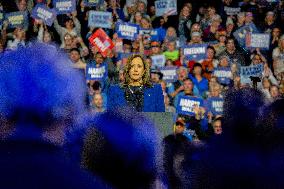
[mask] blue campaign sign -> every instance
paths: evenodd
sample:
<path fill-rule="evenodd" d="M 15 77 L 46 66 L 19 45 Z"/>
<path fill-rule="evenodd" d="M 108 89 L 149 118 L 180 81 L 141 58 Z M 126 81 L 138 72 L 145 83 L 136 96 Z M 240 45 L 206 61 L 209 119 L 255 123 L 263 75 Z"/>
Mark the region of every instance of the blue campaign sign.
<path fill-rule="evenodd" d="M 88 24 L 89 27 L 106 28 L 111 28 L 112 26 L 112 14 L 111 12 L 97 11 L 89 11 L 89 15 Z"/>
<path fill-rule="evenodd" d="M 87 64 L 87 68 L 86 75 L 87 80 L 96 80 L 101 81 L 108 77 L 107 65 L 108 64 L 104 63 L 98 67 L 94 64 L 90 63 L 91 64 Z"/>
<path fill-rule="evenodd" d="M 262 76 L 263 68 L 264 70 L 263 65 L 264 64 L 256 64 L 258 65 L 248 66 L 241 66 L 240 70 L 241 82 L 241 83 L 245 84 L 246 83 L 251 83 L 251 81 L 250 77 L 260 77 Z"/>
<path fill-rule="evenodd" d="M 139 25 L 129 23 L 125 23 L 117 22 L 116 25 L 116 33 L 117 33 L 119 38 L 132 40 L 136 40 L 137 37 L 139 33 Z"/>
<path fill-rule="evenodd" d="M 32 14 L 31 14 L 33 18 L 38 19 L 44 20 L 43 21 L 46 25 L 51 26 L 53 23 L 56 17 L 56 11 L 53 9 L 51 9 L 46 6 L 42 4 L 38 4 L 38 6 L 37 4 L 33 10 L 32 9 Z"/>
<path fill-rule="evenodd" d="M 177 80 L 177 67 L 173 66 L 169 67 L 166 67 L 160 68 L 160 71 L 163 75 L 163 80 L 165 80 L 167 82 L 173 82 Z"/>
<path fill-rule="evenodd" d="M 207 103 L 206 101 L 208 111 L 212 113 L 214 116 L 217 115 L 223 115 L 223 109 L 224 99 L 219 97 L 211 97 L 207 99 Z"/>
<path fill-rule="evenodd" d="M 159 55 L 151 56 L 152 62 L 152 66 L 154 66 L 156 68 L 161 68 L 165 66 L 166 59 L 165 55 L 161 54 L 163 55 Z"/>
<path fill-rule="evenodd" d="M 105 1 L 101 0 L 84 0 L 84 5 L 88 7 L 94 7 L 103 3 Z"/>
<path fill-rule="evenodd" d="M 7 20 L 9 24 L 8 27 L 11 28 L 22 27 L 26 27 L 26 24 L 28 24 L 28 19 L 27 14 L 24 13 L 26 12 L 17 11 L 19 12 L 13 12 L 5 14 L 5 20 Z"/>
<path fill-rule="evenodd" d="M 248 39 L 246 41 L 246 47 L 249 48 L 257 48 L 264 49 L 268 50 L 270 46 L 270 34 L 266 33 L 255 33 L 251 34 L 248 34 Z"/>
<path fill-rule="evenodd" d="M 258 29 L 256 28 L 255 24 L 251 23 L 252 24 L 246 25 L 240 28 L 233 33 L 233 35 L 240 45 L 241 47 L 245 47 L 246 43 L 246 40 L 247 34 L 252 33 L 258 33 Z"/>
<path fill-rule="evenodd" d="M 213 72 L 213 75 L 217 77 L 219 83 L 226 85 L 229 85 L 231 81 L 232 77 L 232 75 L 231 68 L 229 67 L 217 67 L 219 68 L 215 68 Z"/>
<path fill-rule="evenodd" d="M 174 15 L 177 14 L 177 1 L 175 0 L 157 0 L 159 1 L 155 1 L 155 4 L 156 16 L 170 15 Z"/>
<path fill-rule="evenodd" d="M 189 60 L 193 60 L 198 62 L 199 61 L 205 59 L 206 59 L 207 55 L 207 50 L 208 44 L 196 44 L 192 45 L 187 45 L 183 47 L 183 53 L 185 57 L 185 59 L 189 61 Z"/>
<path fill-rule="evenodd" d="M 158 41 L 159 37 L 158 35 L 158 31 L 155 29 L 144 29 L 140 28 L 139 30 L 139 34 L 143 36 L 144 40 L 146 39 L 149 40 L 154 41 Z"/>
<path fill-rule="evenodd" d="M 76 9 L 76 0 L 53 0 L 53 5 L 56 10 L 57 14 L 66 14 L 74 12 Z"/>
<path fill-rule="evenodd" d="M 178 101 L 177 108 L 177 112 L 180 114 L 188 115 L 193 116 L 195 115 L 194 110 L 194 106 L 201 107 L 203 106 L 203 99 L 198 97 L 186 96 L 179 96 Z"/>

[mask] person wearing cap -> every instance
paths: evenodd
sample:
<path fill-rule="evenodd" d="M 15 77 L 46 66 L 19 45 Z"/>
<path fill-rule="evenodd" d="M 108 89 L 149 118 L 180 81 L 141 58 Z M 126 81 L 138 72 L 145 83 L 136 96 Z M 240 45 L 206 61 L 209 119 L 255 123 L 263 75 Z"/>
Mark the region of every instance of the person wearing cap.
<path fill-rule="evenodd" d="M 202 44 L 203 43 L 202 38 L 202 34 L 199 32 L 192 32 L 190 36 L 191 36 L 191 39 L 189 43 L 188 44 L 188 45 L 197 44 Z"/>
<path fill-rule="evenodd" d="M 159 41 L 152 41 L 151 44 L 151 56 L 158 55 L 162 54 L 161 53 L 161 46 Z"/>

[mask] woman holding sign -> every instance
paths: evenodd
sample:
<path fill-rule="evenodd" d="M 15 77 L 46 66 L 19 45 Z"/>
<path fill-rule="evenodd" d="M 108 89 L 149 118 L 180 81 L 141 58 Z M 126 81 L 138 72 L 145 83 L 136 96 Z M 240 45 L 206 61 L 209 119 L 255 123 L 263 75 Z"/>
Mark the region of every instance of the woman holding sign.
<path fill-rule="evenodd" d="M 108 110 L 110 109 L 117 108 L 123 106 L 129 106 L 139 112 L 165 112 L 164 99 L 162 89 L 160 84 L 155 85 L 150 82 L 150 76 L 149 65 L 144 61 L 142 56 L 138 55 L 133 55 L 128 59 L 127 63 L 124 68 L 125 82 L 120 85 L 115 85 L 110 87 L 108 93 Z"/>

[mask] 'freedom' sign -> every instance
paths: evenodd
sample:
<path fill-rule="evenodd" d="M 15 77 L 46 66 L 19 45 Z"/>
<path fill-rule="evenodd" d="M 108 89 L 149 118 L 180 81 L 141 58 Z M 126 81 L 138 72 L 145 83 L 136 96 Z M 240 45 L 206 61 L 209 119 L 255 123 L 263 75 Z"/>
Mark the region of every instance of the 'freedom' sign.
<path fill-rule="evenodd" d="M 197 62 L 201 60 L 206 59 L 207 55 L 207 49 L 208 45 L 206 44 L 195 44 L 193 45 L 184 46 L 183 49 L 183 53 L 185 57 L 186 60 L 192 60 L 197 61 Z"/>
<path fill-rule="evenodd" d="M 106 79 L 108 74 L 107 69 L 107 64 L 102 64 L 101 66 L 97 67 L 96 64 L 89 64 L 87 65 L 86 76 L 87 80 L 96 80 L 101 81 L 105 79 L 105 77 Z"/>
<path fill-rule="evenodd" d="M 101 29 L 96 30 L 96 32 L 90 36 L 89 40 L 90 44 L 98 48 L 102 55 L 105 57 L 107 56 L 107 52 L 113 48 L 114 48 L 114 45 L 110 37 L 105 33 L 103 29 L 99 28 Z"/>
<path fill-rule="evenodd" d="M 97 11 L 89 11 L 89 15 L 88 24 L 89 27 L 108 28 L 111 28 L 112 26 L 112 14 L 111 12 Z"/>
<path fill-rule="evenodd" d="M 8 21 L 9 25 L 8 24 L 9 28 L 23 27 L 26 27 L 27 22 L 28 24 L 28 19 L 26 14 L 23 12 L 19 11 L 17 12 L 13 12 L 5 14 L 5 19 Z"/>
<path fill-rule="evenodd" d="M 174 15 L 177 14 L 177 4 L 176 0 L 157 0 L 159 1 L 155 1 L 155 4 L 156 16 L 170 15 Z"/>
<path fill-rule="evenodd" d="M 160 69 L 160 71 L 163 75 L 163 80 L 165 80 L 167 82 L 173 82 L 177 80 L 177 68 L 174 66 L 170 66 L 172 67 L 165 67 Z"/>
<path fill-rule="evenodd" d="M 209 112 L 210 111 L 214 116 L 217 115 L 223 115 L 223 109 L 224 99 L 219 97 L 211 97 L 207 99 L 207 104 L 206 102 L 207 106 Z"/>
<path fill-rule="evenodd" d="M 214 68 L 213 75 L 217 77 L 219 83 L 226 85 L 229 85 L 231 80 L 232 76 L 231 68 L 229 67 L 225 67 L 225 68 L 220 67 L 215 69 Z"/>
<path fill-rule="evenodd" d="M 32 17 L 36 19 L 41 19 L 46 25 L 51 26 L 53 23 L 56 17 L 56 11 L 51 9 L 46 6 L 42 4 L 37 4 L 35 8 L 32 11 Z"/>
<path fill-rule="evenodd" d="M 89 7 L 93 7 L 98 5 L 102 3 L 104 1 L 102 0 L 84 0 L 84 5 Z"/>
<path fill-rule="evenodd" d="M 247 34 L 246 47 L 249 48 L 254 48 L 269 49 L 270 45 L 270 34 L 266 33 L 261 33 L 263 34 L 258 33 L 255 33 L 251 34 Z"/>
<path fill-rule="evenodd" d="M 241 83 L 245 84 L 246 83 L 250 83 L 251 81 L 250 77 L 261 77 L 262 73 L 264 68 L 263 69 L 263 64 L 256 64 L 258 65 L 248 66 L 241 66 L 240 70 L 241 82 Z"/>
<path fill-rule="evenodd" d="M 241 10 L 241 8 L 239 7 L 230 7 L 226 6 L 225 5 L 224 10 L 228 16 L 230 16 L 237 15 Z"/>
<path fill-rule="evenodd" d="M 56 10 L 57 14 L 66 14 L 74 12 L 76 9 L 76 0 L 53 0 L 53 5 Z"/>
<path fill-rule="evenodd" d="M 116 33 L 117 33 L 119 38 L 131 40 L 135 40 L 137 37 L 139 33 L 139 25 L 134 24 L 126 23 L 117 22 L 116 27 Z"/>
<path fill-rule="evenodd" d="M 195 115 L 194 111 L 194 107 L 199 107 L 203 106 L 203 99 L 201 98 L 189 96 L 180 96 L 178 99 L 177 112 L 180 114 L 188 115 L 193 116 Z"/>

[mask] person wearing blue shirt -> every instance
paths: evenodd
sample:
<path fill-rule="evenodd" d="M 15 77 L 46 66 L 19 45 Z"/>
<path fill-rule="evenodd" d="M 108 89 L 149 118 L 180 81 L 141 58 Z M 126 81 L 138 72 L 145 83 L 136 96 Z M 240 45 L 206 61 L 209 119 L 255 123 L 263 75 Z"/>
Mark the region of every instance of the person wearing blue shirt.
<path fill-rule="evenodd" d="M 152 84 L 150 81 L 150 69 L 148 64 L 144 61 L 142 56 L 138 55 L 132 55 L 128 60 L 126 65 L 124 69 L 125 77 L 125 82 L 120 85 L 111 85 L 108 92 L 108 97 L 107 108 L 108 110 L 125 106 L 129 106 L 139 112 L 165 112 L 164 98 L 161 86 L 160 84 Z"/>
<path fill-rule="evenodd" d="M 195 63 L 193 67 L 193 75 L 191 74 L 189 74 L 189 77 L 192 81 L 194 85 L 195 86 L 196 86 L 199 92 L 199 96 L 202 97 L 204 97 L 209 88 L 208 87 L 208 80 L 206 78 L 202 77 L 202 65 L 199 63 Z"/>

